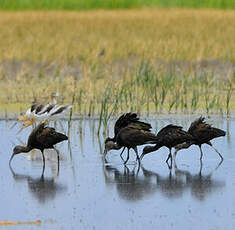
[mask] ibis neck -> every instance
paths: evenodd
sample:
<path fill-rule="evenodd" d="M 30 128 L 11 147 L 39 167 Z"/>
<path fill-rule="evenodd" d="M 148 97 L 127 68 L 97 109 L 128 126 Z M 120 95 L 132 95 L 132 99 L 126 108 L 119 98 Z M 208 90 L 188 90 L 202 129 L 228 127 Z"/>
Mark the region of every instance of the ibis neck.
<path fill-rule="evenodd" d="M 21 146 L 21 152 L 24 153 L 31 151 L 33 148 L 30 146 Z"/>
<path fill-rule="evenodd" d="M 122 146 L 121 146 L 116 143 L 115 142 L 112 148 L 113 149 L 118 150 L 122 148 Z"/>
<path fill-rule="evenodd" d="M 161 146 L 158 144 L 157 144 L 153 146 L 149 146 L 148 148 L 148 152 L 152 152 L 158 150 Z"/>
<path fill-rule="evenodd" d="M 113 138 L 109 137 L 105 140 L 105 143 L 111 141 L 115 143 L 116 142 L 116 138 L 114 136 Z"/>

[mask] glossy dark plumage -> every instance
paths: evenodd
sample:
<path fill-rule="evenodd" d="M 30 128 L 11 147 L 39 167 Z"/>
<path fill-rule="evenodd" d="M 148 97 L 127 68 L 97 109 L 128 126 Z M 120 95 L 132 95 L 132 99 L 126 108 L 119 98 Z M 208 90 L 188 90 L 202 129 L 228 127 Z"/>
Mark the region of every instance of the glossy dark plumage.
<path fill-rule="evenodd" d="M 130 124 L 126 127 L 121 129 L 118 134 L 116 138 L 116 144 L 112 141 L 107 141 L 105 145 L 105 155 L 109 150 L 114 149 L 118 150 L 123 147 L 127 147 L 128 149 L 128 154 L 125 163 L 129 160 L 129 151 L 131 148 L 135 151 L 137 159 L 139 159 L 137 148 L 138 145 L 148 144 L 152 144 L 156 143 L 157 139 L 157 137 L 153 134 L 148 131 L 144 130 L 140 128 L 137 128 L 135 124 Z"/>
<path fill-rule="evenodd" d="M 121 130 L 118 134 L 117 137 L 117 143 L 120 145 L 126 146 L 128 148 L 133 148 L 138 145 L 142 145 L 148 143 L 155 143 L 157 139 L 156 140 L 156 136 L 148 131 L 142 130 L 141 128 L 137 128 L 135 125 L 131 125 L 131 124 Z"/>
<path fill-rule="evenodd" d="M 34 148 L 40 149 L 42 152 L 44 149 L 53 148 L 54 148 L 54 145 L 62 141 L 67 140 L 68 140 L 68 137 L 65 135 L 61 133 L 56 132 L 54 128 L 45 126 L 45 122 L 41 123 L 31 132 L 31 133 L 28 139 L 28 140 L 27 146 L 30 146 Z"/>
<path fill-rule="evenodd" d="M 55 149 L 58 155 L 58 161 L 59 159 L 59 155 L 58 151 L 54 148 L 54 145 L 65 140 L 68 140 L 68 137 L 66 135 L 56 132 L 54 128 L 48 127 L 46 127 L 46 123 L 44 122 L 36 126 L 31 133 L 28 138 L 27 146 L 16 146 L 13 151 L 13 153 L 10 159 L 9 163 L 11 163 L 11 161 L 16 154 L 18 154 L 31 151 L 33 149 L 38 149 L 42 152 L 43 162 L 43 170 L 44 172 L 45 165 L 45 161 L 44 152 L 43 154 L 44 149 L 48 149 L 52 148 Z"/>
<path fill-rule="evenodd" d="M 177 126 L 170 124 L 160 130 L 156 136 L 157 137 L 157 141 L 155 146 L 148 146 L 144 147 L 143 152 L 141 156 L 141 159 L 147 154 L 151 152 L 155 151 L 164 146 L 168 148 L 169 148 L 170 152 L 166 161 L 167 163 L 170 158 L 171 158 L 172 161 L 171 148 L 172 148 L 181 143 L 192 140 L 192 135 L 183 130 L 181 126 Z"/>
<path fill-rule="evenodd" d="M 201 144 L 207 143 L 209 141 L 215 138 L 226 135 L 226 132 L 220 129 L 212 127 L 209 123 L 208 125 L 204 120 L 206 119 L 204 117 L 200 117 L 193 122 L 192 123 L 189 128 L 188 133 L 189 133 L 193 136 L 195 140 L 194 140 L 198 145 Z"/>
<path fill-rule="evenodd" d="M 187 148 L 194 144 L 199 146 L 201 154 L 200 159 L 201 160 L 203 155 L 201 147 L 202 144 L 207 144 L 211 146 L 217 152 L 221 158 L 223 161 L 223 159 L 222 155 L 218 152 L 218 150 L 213 147 L 211 142 L 210 141 L 215 138 L 223 136 L 227 135 L 226 134 L 226 132 L 220 129 L 212 127 L 209 123 L 208 125 L 204 120 L 206 119 L 203 117 L 201 117 L 192 122 L 187 132 L 193 136 L 193 140 L 191 141 L 189 141 L 181 145 L 177 146 L 176 145 L 176 149 L 175 156 L 179 150 Z"/>
<path fill-rule="evenodd" d="M 114 129 L 114 137 L 112 138 L 108 137 L 105 142 L 109 141 L 113 141 L 116 142 L 116 139 L 118 134 L 121 129 L 126 127 L 131 124 L 131 125 L 135 125 L 136 127 L 146 131 L 150 131 L 152 127 L 151 126 L 150 124 L 140 121 L 139 122 L 139 118 L 136 113 L 125 113 L 127 114 L 122 114 L 118 119 L 115 124 Z"/>
<path fill-rule="evenodd" d="M 114 130 L 114 137 L 112 138 L 108 137 L 105 141 L 105 143 L 109 142 L 110 141 L 114 141 L 112 142 L 116 143 L 118 134 L 120 131 L 122 129 L 130 125 L 133 127 L 135 127 L 138 129 L 139 129 L 150 132 L 152 127 L 151 126 L 150 124 L 145 122 L 139 121 L 139 118 L 136 113 L 124 113 L 126 114 L 122 114 L 115 123 Z M 120 154 L 121 157 L 125 149 L 125 146 Z"/>

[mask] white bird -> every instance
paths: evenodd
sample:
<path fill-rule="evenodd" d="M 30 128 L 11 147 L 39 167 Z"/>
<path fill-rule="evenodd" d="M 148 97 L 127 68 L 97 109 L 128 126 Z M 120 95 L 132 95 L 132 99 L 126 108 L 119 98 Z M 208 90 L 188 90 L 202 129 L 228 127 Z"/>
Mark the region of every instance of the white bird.
<path fill-rule="evenodd" d="M 70 105 L 65 106 L 63 105 L 57 105 L 56 96 L 57 98 L 58 94 L 53 94 L 52 97 L 52 101 L 45 105 L 41 104 L 34 104 L 26 111 L 25 115 L 18 117 L 18 121 L 19 120 L 23 121 L 23 125 L 26 127 L 31 125 L 34 124 L 35 121 L 42 121 L 49 120 L 47 121 L 55 120 L 61 117 L 68 111 L 73 107 Z"/>

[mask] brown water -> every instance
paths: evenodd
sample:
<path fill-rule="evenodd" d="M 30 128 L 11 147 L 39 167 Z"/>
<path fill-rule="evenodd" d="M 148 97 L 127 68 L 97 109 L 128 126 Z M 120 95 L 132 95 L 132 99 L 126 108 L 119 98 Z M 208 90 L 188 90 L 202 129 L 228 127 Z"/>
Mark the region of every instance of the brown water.
<path fill-rule="evenodd" d="M 27 155 L 22 154 L 15 157 L 12 162 L 12 172 L 7 164 L 14 145 L 25 143 L 31 129 L 26 129 L 20 133 L 16 134 L 19 129 L 19 125 L 12 127 L 15 121 L 0 121 L 1 135 L 0 164 L 1 172 L 0 179 L 1 183 L 0 190 L 0 220 L 17 221 L 23 222 L 41 220 L 41 225 L 24 225 L 4 227 L 8 229 L 102 229 L 196 229 L 234 229 L 235 221 L 235 146 L 234 142 L 235 132 L 235 120 L 216 117 L 209 120 L 214 126 L 223 129 L 227 132 L 227 136 L 212 141 L 215 147 L 221 152 L 225 160 L 221 163 L 216 152 L 209 146 L 203 146 L 203 165 L 199 162 L 200 153 L 198 147 L 194 146 L 187 150 L 183 150 L 177 154 L 176 164 L 170 171 L 165 161 L 169 150 L 163 147 L 157 152 L 152 153 L 145 157 L 140 167 L 135 161 L 135 155 L 132 151 L 131 159 L 125 168 L 117 150 L 109 152 L 105 162 L 102 155 L 103 149 L 103 136 L 97 137 L 98 120 L 76 120 L 72 122 L 72 127 L 70 131 L 70 142 L 64 142 L 56 146 L 61 151 L 59 174 L 58 172 L 56 151 L 46 151 L 46 169 L 43 177 L 41 177 L 42 167 L 41 154 L 36 151 Z M 147 119 L 153 126 L 154 132 L 170 123 L 180 124 L 186 129 L 195 117 L 188 117 L 184 116 L 174 118 L 166 117 Z M 63 129 L 58 122 L 56 130 L 67 133 L 67 121 L 62 121 Z M 113 122 L 111 120 L 109 133 L 112 137 Z M 143 147 L 139 147 L 140 154 Z"/>

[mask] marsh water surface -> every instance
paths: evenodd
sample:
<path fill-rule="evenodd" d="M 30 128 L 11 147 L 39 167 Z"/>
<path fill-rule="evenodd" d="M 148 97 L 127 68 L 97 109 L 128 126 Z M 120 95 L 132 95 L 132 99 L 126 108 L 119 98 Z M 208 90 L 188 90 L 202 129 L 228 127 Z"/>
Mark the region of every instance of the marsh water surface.
<path fill-rule="evenodd" d="M 108 153 L 105 161 L 103 157 L 104 139 L 102 132 L 98 137 L 97 132 L 98 120 L 72 120 L 69 136 L 71 141 L 58 144 L 57 148 L 61 152 L 58 170 L 56 151 L 50 150 L 46 151 L 46 170 L 42 177 L 42 162 L 41 155 L 38 151 L 34 151 L 29 154 L 21 154 L 15 157 L 12 162 L 12 171 L 9 167 L 8 162 L 14 145 L 25 144 L 31 128 L 28 128 L 17 134 L 20 127 L 18 124 L 14 126 L 15 121 L 0 121 L 1 134 L 0 145 L 0 166 L 1 170 L 0 179 L 0 220 L 17 221 L 23 222 L 41 220 L 41 225 L 30 225 L 5 227 L 9 229 L 93 229 L 199 229 L 234 229 L 235 221 L 235 142 L 235 120 L 214 117 L 208 121 L 216 127 L 223 129 L 227 132 L 227 136 L 211 141 L 224 157 L 224 161 L 220 163 L 220 158 L 210 146 L 203 145 L 203 164 L 199 160 L 200 154 L 198 146 L 193 146 L 189 149 L 180 151 L 171 171 L 165 162 L 169 150 L 163 147 L 158 151 L 145 156 L 141 165 L 135 164 L 135 153 L 131 151 L 131 157 L 128 164 L 124 166 L 119 151 L 112 151 Z M 184 117 L 165 117 L 146 119 L 153 125 L 153 133 L 169 123 L 181 124 L 186 130 L 195 116 Z M 68 121 L 62 121 L 62 125 L 57 122 L 56 127 L 58 131 L 68 133 Z M 106 135 L 113 135 L 114 120 L 109 122 L 109 130 Z M 138 147 L 140 155 L 143 147 Z"/>

